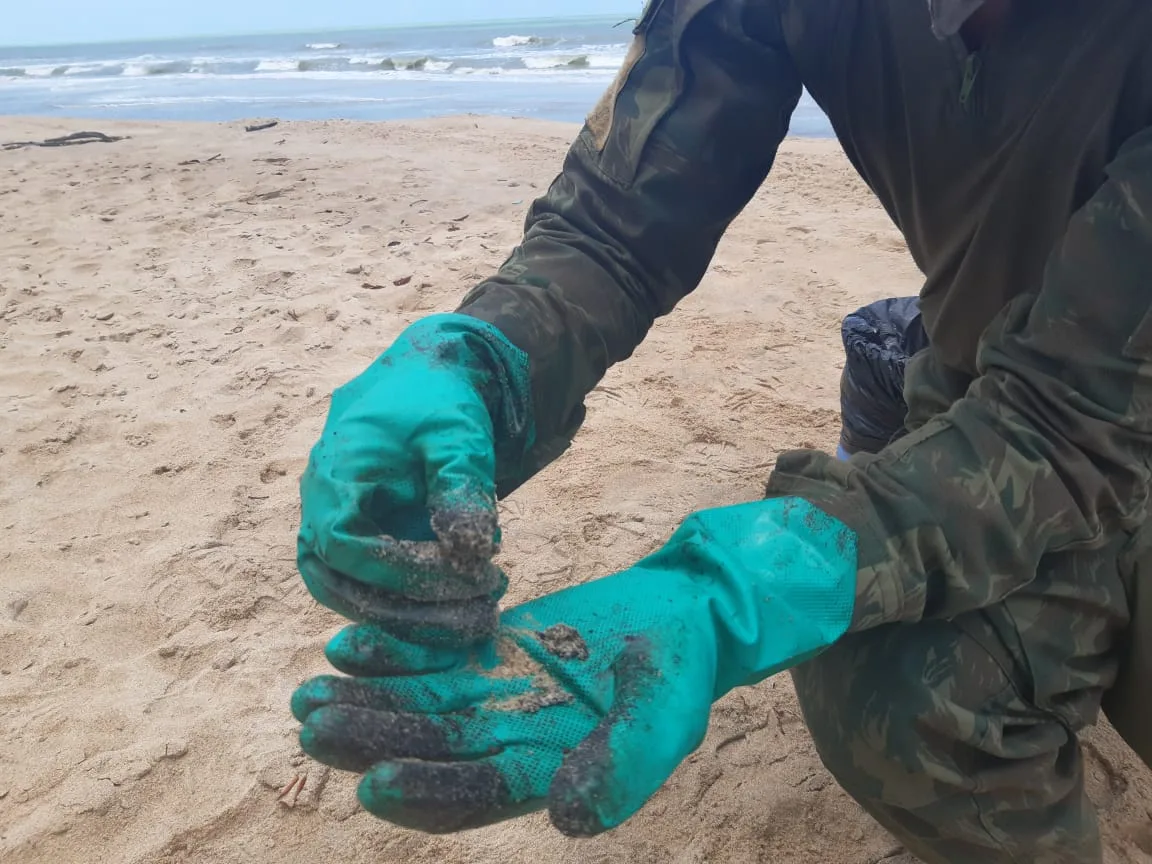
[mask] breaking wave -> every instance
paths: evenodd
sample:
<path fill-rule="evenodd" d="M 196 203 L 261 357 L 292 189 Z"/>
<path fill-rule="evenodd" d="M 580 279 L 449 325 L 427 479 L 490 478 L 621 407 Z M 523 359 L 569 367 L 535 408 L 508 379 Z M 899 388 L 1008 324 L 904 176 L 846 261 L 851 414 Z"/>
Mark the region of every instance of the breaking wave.
<path fill-rule="evenodd" d="M 598 55 L 581 54 L 577 55 L 543 55 L 528 57 L 521 60 L 525 69 L 593 69 L 616 70 L 620 65 L 623 58 L 617 55 Z"/>
<path fill-rule="evenodd" d="M 492 46 L 499 48 L 505 48 L 535 45 L 550 44 L 549 40 L 536 36 L 511 35 L 507 36 L 497 37 L 492 40 Z"/>
<path fill-rule="evenodd" d="M 531 49 L 521 52 L 492 52 L 452 57 L 422 56 L 388 56 L 337 51 L 326 47 L 337 43 L 314 43 L 308 47 L 314 51 L 307 56 L 285 56 L 244 58 L 216 57 L 170 58 L 147 56 L 105 61 L 56 64 L 34 64 L 0 67 L 0 80 L 60 78 L 74 79 L 119 77 L 132 78 L 159 76 L 281 76 L 305 73 L 336 73 L 370 75 L 384 73 L 467 74 L 478 73 L 499 74 L 550 71 L 557 72 L 572 71 L 585 73 L 614 72 L 623 60 L 627 46 L 578 46 L 572 51 L 543 53 Z M 508 36 L 500 39 L 534 40 L 538 37 Z M 542 41 L 515 43 L 520 47 L 530 45 L 538 47 Z"/>

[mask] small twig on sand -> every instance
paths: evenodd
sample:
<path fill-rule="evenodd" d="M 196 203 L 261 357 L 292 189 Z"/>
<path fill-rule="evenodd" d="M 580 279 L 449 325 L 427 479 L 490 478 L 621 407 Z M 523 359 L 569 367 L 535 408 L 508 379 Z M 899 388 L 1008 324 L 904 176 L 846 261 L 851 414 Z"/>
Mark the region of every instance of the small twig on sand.
<path fill-rule="evenodd" d="M 129 136 L 111 136 L 98 132 L 77 132 L 69 135 L 37 141 L 10 142 L 0 145 L 0 149 L 11 150 L 29 147 L 53 147 L 74 145 L 90 143 L 112 143 L 124 140 Z"/>
<path fill-rule="evenodd" d="M 306 775 L 304 776 L 294 774 L 292 779 L 287 786 L 282 789 L 278 796 L 278 802 L 289 808 L 294 808 L 298 800 L 300 793 L 304 790 L 307 779 Z"/>
<path fill-rule="evenodd" d="M 279 121 L 275 120 L 245 126 L 245 132 L 254 132 L 261 131 L 272 128 L 278 125 Z"/>
<path fill-rule="evenodd" d="M 192 159 L 183 161 L 178 163 L 178 166 L 186 166 L 198 164 L 206 164 L 221 159 L 223 154 L 218 153 L 204 160 L 198 159 Z"/>

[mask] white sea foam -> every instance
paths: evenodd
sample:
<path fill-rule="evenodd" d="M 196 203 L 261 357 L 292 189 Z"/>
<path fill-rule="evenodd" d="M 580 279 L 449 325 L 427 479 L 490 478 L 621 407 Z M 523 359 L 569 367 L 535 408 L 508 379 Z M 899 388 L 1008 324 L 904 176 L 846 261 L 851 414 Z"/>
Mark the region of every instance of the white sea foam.
<path fill-rule="evenodd" d="M 52 65 L 27 66 L 24 71 L 28 77 L 37 78 L 46 78 L 62 76 L 67 74 L 70 67 L 63 65 L 56 66 Z"/>
<path fill-rule="evenodd" d="M 43 63 L 0 63 L 0 79 L 85 78 L 203 76 L 233 77 L 247 74 L 270 75 L 342 72 L 363 75 L 376 75 L 383 71 L 399 71 L 437 75 L 482 73 L 496 75 L 526 71 L 577 74 L 591 71 L 612 72 L 619 68 L 624 56 L 613 44 L 596 51 L 581 50 L 540 52 L 530 48 L 512 51 L 468 53 L 447 51 L 440 57 L 410 53 L 393 57 L 367 52 L 337 52 L 319 55 L 237 56 L 219 55 L 215 56 L 165 57 L 149 55 L 94 61 L 79 61 L 55 64 Z"/>
<path fill-rule="evenodd" d="M 342 47 L 341 43 L 331 42 L 321 42 L 317 43 L 308 43 L 305 47 L 311 50 L 334 50 Z"/>
<path fill-rule="evenodd" d="M 435 77 L 447 75 L 521 76 L 548 73 L 558 76 L 606 76 L 616 71 L 623 58 L 617 55 L 556 54 L 551 55 L 529 55 L 510 59 L 498 67 L 474 62 L 477 58 L 446 59 L 423 57 L 392 58 L 377 56 L 327 57 L 312 60 L 281 57 L 260 59 L 252 58 L 201 57 L 184 60 L 128 60 L 112 62 L 63 65 L 37 65 L 0 67 L 0 80 L 61 78 L 72 79 L 167 77 L 227 78 L 312 77 L 319 75 L 338 75 L 351 79 L 388 72 Z"/>
<path fill-rule="evenodd" d="M 539 37 L 534 36 L 512 35 L 494 38 L 492 41 L 493 46 L 499 48 L 517 47 L 535 44 L 540 44 L 543 40 Z"/>
<path fill-rule="evenodd" d="M 257 72 L 287 72 L 299 70 L 300 62 L 294 59 L 265 59 L 259 61 L 255 67 Z"/>
<path fill-rule="evenodd" d="M 534 70 L 547 69 L 592 69 L 615 70 L 623 63 L 624 55 L 595 54 L 561 54 L 559 55 L 531 55 L 523 57 L 521 61 L 525 68 Z"/>
<path fill-rule="evenodd" d="M 605 54 L 607 53 L 587 55 L 588 67 L 595 69 L 606 69 L 617 70 L 623 63 L 626 56 L 626 49 L 619 53 Z"/>
<path fill-rule="evenodd" d="M 78 76 L 103 76 L 123 74 L 127 65 L 123 62 L 107 62 L 105 63 L 88 63 L 70 64 L 52 69 L 48 74 L 53 76 L 64 75 L 71 77 Z M 43 74 L 39 71 L 35 72 L 29 70 L 29 74 Z"/>

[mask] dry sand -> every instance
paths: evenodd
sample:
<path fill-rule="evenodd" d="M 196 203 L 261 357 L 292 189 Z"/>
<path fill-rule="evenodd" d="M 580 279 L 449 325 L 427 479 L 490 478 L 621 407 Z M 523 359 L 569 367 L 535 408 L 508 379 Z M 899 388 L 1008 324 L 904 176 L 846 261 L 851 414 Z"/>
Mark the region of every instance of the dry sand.
<path fill-rule="evenodd" d="M 521 121 L 461 118 L 396 125 L 309 122 L 248 134 L 238 125 L 152 125 L 0 120 L 0 140 L 35 138 L 92 127 L 133 137 L 120 143 L 0 154 L 0 860 L 22 864 L 82 862 L 499 862 L 505 864 L 636 862 L 906 862 L 897 845 L 842 793 L 814 755 L 786 676 L 734 694 L 718 705 L 708 740 L 639 816 L 610 836 L 578 843 L 558 836 L 541 816 L 465 835 L 437 839 L 392 829 L 357 810 L 351 777 L 329 773 L 300 756 L 287 703 L 296 683 L 325 669 L 321 647 L 342 622 L 310 600 L 292 565 L 298 476 L 322 423 L 329 391 L 357 373 L 415 317 L 450 308 L 471 285 L 497 267 L 519 237 L 525 208 L 552 178 L 575 128 Z M 658 546 L 690 510 L 756 498 L 778 451 L 799 446 L 832 447 L 836 438 L 840 316 L 871 298 L 915 292 L 919 281 L 899 236 L 830 142 L 788 142 L 770 182 L 731 230 L 703 286 L 591 395 L 589 424 L 567 456 L 506 503 L 506 560 L 516 601 L 623 567 Z M 1092 794 L 1102 809 L 1111 862 L 1152 862 L 1152 780 L 1108 729 L 1087 735 Z M 297 775 L 307 778 L 294 808 L 277 802 L 278 791 Z"/>

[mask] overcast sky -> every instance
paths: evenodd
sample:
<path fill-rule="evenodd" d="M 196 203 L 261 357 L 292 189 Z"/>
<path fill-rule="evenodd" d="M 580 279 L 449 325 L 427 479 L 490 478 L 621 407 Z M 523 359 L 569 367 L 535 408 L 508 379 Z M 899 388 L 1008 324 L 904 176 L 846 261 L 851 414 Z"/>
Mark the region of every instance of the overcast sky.
<path fill-rule="evenodd" d="M 161 37 L 330 29 L 479 20 L 552 17 L 633 12 L 643 4 L 634 0 L 481 0 L 263 0 L 27 0 L 0 0 L 5 9 L 0 14 L 0 45 L 18 45 L 127 40 Z"/>

